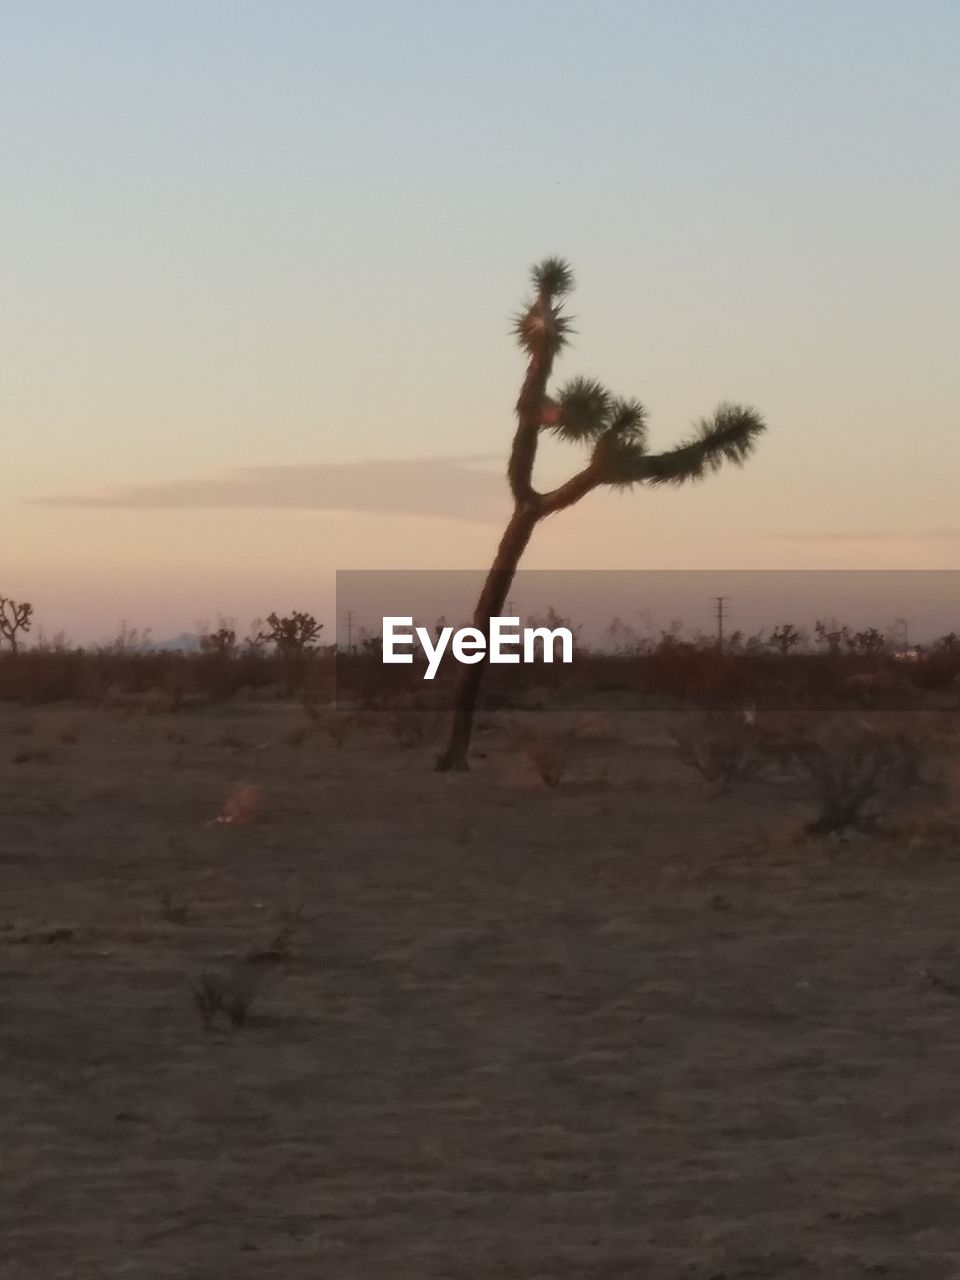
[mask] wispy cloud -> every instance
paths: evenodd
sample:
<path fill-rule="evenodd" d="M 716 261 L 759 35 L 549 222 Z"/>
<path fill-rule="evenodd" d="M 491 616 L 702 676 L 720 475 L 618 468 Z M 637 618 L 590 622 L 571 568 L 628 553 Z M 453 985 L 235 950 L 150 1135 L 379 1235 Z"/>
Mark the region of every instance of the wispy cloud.
<path fill-rule="evenodd" d="M 99 493 L 70 493 L 32 499 L 34 505 L 92 509 L 179 510 L 194 508 L 265 508 L 311 511 L 350 511 L 422 516 L 484 522 L 495 519 L 504 506 L 506 491 L 503 475 L 487 466 L 492 460 L 484 455 L 301 465 L 277 465 L 237 468 L 219 477 L 113 487 Z"/>
<path fill-rule="evenodd" d="M 804 532 L 768 535 L 769 541 L 827 545 L 841 545 L 882 542 L 947 541 L 960 540 L 960 528 L 943 528 L 930 530 L 903 530 L 848 532 Z"/>

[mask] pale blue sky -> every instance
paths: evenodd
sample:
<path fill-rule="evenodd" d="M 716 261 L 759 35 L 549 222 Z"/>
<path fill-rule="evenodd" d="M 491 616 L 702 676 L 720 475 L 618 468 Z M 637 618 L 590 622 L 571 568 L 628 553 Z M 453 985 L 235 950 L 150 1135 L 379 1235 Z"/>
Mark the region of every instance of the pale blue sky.
<path fill-rule="evenodd" d="M 82 637 L 109 631 L 120 616 L 169 632 L 205 616 L 321 606 L 336 567 L 476 567 L 488 557 L 502 512 L 488 480 L 471 487 L 460 464 L 431 463 L 439 487 L 391 485 L 393 460 L 504 457 L 522 361 L 507 332 L 531 262 L 549 252 L 567 255 L 577 272 L 578 339 L 557 373 L 591 373 L 650 406 L 654 441 L 665 444 L 724 398 L 753 404 L 767 416 L 771 432 L 748 469 L 680 494 L 598 495 L 539 533 L 528 562 L 539 567 L 952 567 L 960 541 L 953 480 L 960 462 L 957 357 L 960 4 L 870 0 L 649 3 L 426 3 L 44 3 L 0 3 L 2 369 L 0 411 L 7 446 L 0 484 L 0 532 L 6 552 L 0 591 L 34 599 L 41 619 Z M 464 483 L 458 520 L 443 485 Z M 550 452 L 547 476 L 576 463 Z"/>

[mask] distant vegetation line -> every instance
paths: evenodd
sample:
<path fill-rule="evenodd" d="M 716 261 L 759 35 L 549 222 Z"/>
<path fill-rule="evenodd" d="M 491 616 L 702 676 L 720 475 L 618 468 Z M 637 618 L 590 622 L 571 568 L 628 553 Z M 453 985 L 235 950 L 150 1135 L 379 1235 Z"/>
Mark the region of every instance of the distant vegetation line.
<path fill-rule="evenodd" d="M 432 688 L 424 686 L 422 662 L 409 667 L 386 667 L 381 661 L 380 637 L 360 633 L 350 649 L 323 642 L 323 625 L 305 611 L 255 621 L 245 639 L 227 619 L 200 632 L 191 648 L 172 649 L 155 643 L 149 633 L 124 625 L 111 643 L 74 647 L 62 636 L 28 642 L 33 610 L 20 605 L 19 627 L 0 631 L 0 700 L 30 704 L 72 700 L 99 707 L 129 696 L 148 696 L 148 705 L 158 711 L 184 710 L 193 705 L 222 702 L 249 694 L 327 701 L 345 697 L 370 705 L 384 705 L 398 698 L 448 698 L 458 670 L 446 662 Z M 676 625 L 654 637 L 639 637 L 621 625 L 610 624 L 602 647 L 577 646 L 574 663 L 490 668 L 487 703 L 507 702 L 539 686 L 607 692 L 650 693 L 692 698 L 763 696 L 806 698 L 843 694 L 862 698 L 911 690 L 957 689 L 960 682 L 960 636 L 952 632 L 927 645 L 908 648 L 874 627 L 858 631 L 832 621 L 820 621 L 811 634 L 787 622 L 749 636 L 733 631 L 721 643 L 710 635 L 684 635 Z M 546 618 L 529 621 L 569 626 L 579 638 L 579 630 L 551 609 Z"/>

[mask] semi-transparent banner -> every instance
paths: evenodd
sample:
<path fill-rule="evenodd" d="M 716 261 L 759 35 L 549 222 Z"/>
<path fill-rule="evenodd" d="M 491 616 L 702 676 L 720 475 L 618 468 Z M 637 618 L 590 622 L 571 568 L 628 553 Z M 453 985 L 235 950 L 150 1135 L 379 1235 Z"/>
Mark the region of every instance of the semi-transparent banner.
<path fill-rule="evenodd" d="M 384 679 L 397 687 L 444 687 L 465 664 L 488 662 L 495 679 L 577 681 L 599 673 L 599 663 L 682 655 L 695 667 L 697 656 L 776 671 L 776 662 L 828 660 L 839 675 L 867 677 L 891 672 L 905 680 L 937 663 L 936 677 L 944 681 L 960 646 L 960 571 L 643 571 L 526 570 L 516 573 L 495 612 L 494 625 L 474 615 L 487 577 L 486 571 L 346 570 L 337 573 L 336 640 L 338 658 L 361 658 L 384 669 Z"/>

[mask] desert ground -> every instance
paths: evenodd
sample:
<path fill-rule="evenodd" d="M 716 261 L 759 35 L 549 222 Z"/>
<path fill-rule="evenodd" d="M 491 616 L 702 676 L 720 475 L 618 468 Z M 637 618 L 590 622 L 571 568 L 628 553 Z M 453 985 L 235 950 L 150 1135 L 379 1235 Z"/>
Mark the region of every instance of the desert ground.
<path fill-rule="evenodd" d="M 505 713 L 484 718 L 470 774 L 432 773 L 433 744 L 403 745 L 376 724 L 358 727 L 338 746 L 293 704 L 248 702 L 175 714 L 57 708 L 0 709 L 0 1015 L 3 1280 L 106 1280 L 110 1277 L 281 1280 L 547 1280 L 636 1277 L 666 1280 L 882 1277 L 927 1280 L 960 1276 L 960 847 L 948 816 L 903 824 L 884 834 L 817 840 L 803 831 L 812 809 L 803 780 L 788 773 L 746 781 L 722 794 L 675 758 L 663 709 L 596 694 L 574 764 L 556 787 L 543 785 Z M 205 974 L 208 990 L 240 992 L 239 1026 L 219 1012 L 206 1024 L 195 993 Z M 251 805 L 224 805 L 246 783 Z"/>

